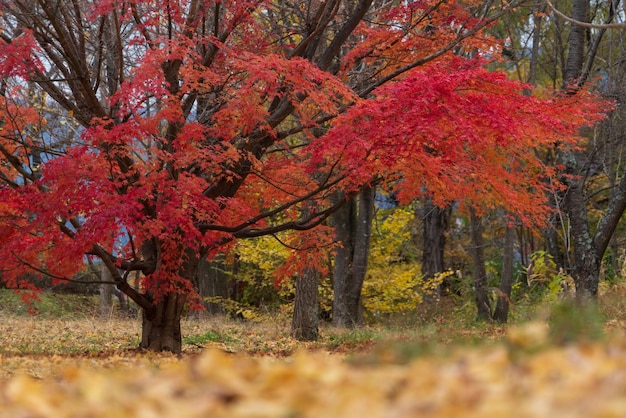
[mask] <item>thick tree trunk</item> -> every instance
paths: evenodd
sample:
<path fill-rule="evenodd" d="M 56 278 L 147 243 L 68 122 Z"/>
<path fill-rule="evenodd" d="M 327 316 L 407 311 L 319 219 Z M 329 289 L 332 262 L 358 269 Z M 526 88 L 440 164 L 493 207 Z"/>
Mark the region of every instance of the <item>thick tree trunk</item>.
<path fill-rule="evenodd" d="M 318 293 L 319 279 L 319 271 L 308 269 L 296 277 L 296 282 L 294 310 L 292 321 L 291 332 L 292 336 L 301 341 L 316 341 L 319 336 L 319 297 Z"/>
<path fill-rule="evenodd" d="M 612 193 L 608 208 L 597 226 L 595 234 L 592 235 L 586 208 L 587 198 L 584 186 L 584 179 L 576 176 L 581 173 L 576 154 L 570 150 L 562 150 L 560 159 L 565 168 L 568 175 L 563 182 L 568 186 L 565 195 L 565 209 L 570 223 L 574 256 L 572 273 L 576 286 L 576 295 L 579 300 L 597 297 L 601 263 L 602 259 L 626 206 L 626 177 L 623 172 L 619 186 Z M 580 84 L 585 81 L 599 47 L 600 42 L 605 31 L 597 31 L 595 38 L 590 45 L 587 58 L 587 66 L 583 65 L 583 57 L 587 29 L 573 24 L 568 42 L 568 59 L 564 74 L 565 89 L 572 80 Z M 589 0 L 573 0 L 572 7 L 572 17 L 577 20 L 588 22 Z M 610 22 L 615 16 L 617 3 L 613 3 L 605 22 Z"/>
<path fill-rule="evenodd" d="M 472 245 L 471 251 L 474 267 L 474 276 L 475 298 L 477 309 L 477 318 L 481 320 L 487 320 L 491 319 L 491 306 L 488 293 L 488 288 L 486 268 L 485 264 L 483 228 L 482 219 L 476 215 L 472 208 L 470 218 L 470 230 Z"/>
<path fill-rule="evenodd" d="M 514 227 L 510 225 L 506 227 L 503 254 L 503 261 L 502 274 L 500 286 L 500 291 L 498 295 L 496 306 L 493 315 L 493 319 L 498 322 L 503 323 L 507 323 L 510 304 L 510 299 L 513 282 L 513 263 L 514 249 L 515 231 Z"/>
<path fill-rule="evenodd" d="M 434 204 L 431 198 L 427 196 L 423 203 L 423 212 L 422 216 L 423 228 L 422 269 L 422 273 L 424 280 L 428 280 L 434 277 L 436 274 L 441 273 L 445 270 L 444 260 L 444 256 L 446 240 L 446 232 L 449 226 L 449 220 L 451 212 L 451 207 L 441 208 Z M 441 296 L 446 286 L 443 282 L 437 288 L 434 295 L 425 295 L 428 299 L 428 296 Z"/>
<path fill-rule="evenodd" d="M 351 279 L 350 271 L 352 255 L 354 251 L 353 232 L 356 228 L 355 222 L 356 216 L 356 201 L 352 199 L 347 202 L 334 214 L 332 218 L 335 232 L 335 236 L 340 245 L 335 251 L 333 282 L 334 297 L 333 302 L 333 325 L 339 327 L 346 326 L 350 321 L 348 294 L 347 286 Z M 351 322 L 357 322 L 357 317 Z"/>
<path fill-rule="evenodd" d="M 364 190 L 358 195 L 357 199 L 347 202 L 333 217 L 337 240 L 341 243 L 341 247 L 337 249 L 335 257 L 334 278 L 333 325 L 337 327 L 354 327 L 363 324 L 361 292 L 367 269 L 374 206 L 375 188 L 371 187 Z"/>
<path fill-rule="evenodd" d="M 593 298 L 597 297 L 600 270 L 602 258 L 619 219 L 624 210 L 626 199 L 620 198 L 619 193 L 621 188 L 612 196 L 611 205 L 593 237 L 589 226 L 586 205 L 586 196 L 584 188 L 584 179 L 577 177 L 569 177 L 565 181 L 568 187 L 565 196 L 565 209 L 570 222 L 574 253 L 572 274 L 576 285 L 576 295 L 578 299 Z M 576 86 L 573 92 L 582 84 L 589 73 L 603 35 L 605 31 L 600 30 L 591 44 L 588 53 L 586 66 L 584 66 L 586 36 L 588 29 L 578 25 L 572 25 L 568 42 L 568 55 L 564 75 L 564 87 L 566 91 L 572 91 L 572 85 Z M 572 0 L 572 18 L 579 21 L 587 22 L 589 18 L 589 0 Z M 567 173 L 576 175 L 580 173 L 576 155 L 571 150 L 565 150 L 561 157 Z M 606 23 L 611 22 L 616 11 L 611 7 Z"/>
<path fill-rule="evenodd" d="M 140 348 L 155 351 L 169 351 L 175 353 L 180 353 L 182 349 L 181 317 L 189 295 L 185 293 L 170 292 L 163 295 L 156 301 L 150 293 L 143 296 L 148 300 L 155 301 L 148 306 L 142 306 L 142 337 Z M 196 280 L 197 271 L 201 259 L 194 250 L 186 250 L 187 256 L 180 267 L 178 274 L 193 284 Z"/>
<path fill-rule="evenodd" d="M 576 295 L 578 299 L 590 297 L 593 298 L 597 297 L 601 260 L 595 243 L 592 238 L 588 223 L 585 194 L 580 179 L 575 179 L 569 183 L 567 192 L 565 196 L 565 206 L 569 216 L 571 233 L 573 242 L 573 257 L 574 263 L 573 276 L 576 287 Z"/>
<path fill-rule="evenodd" d="M 181 316 L 187 299 L 186 295 L 175 293 L 169 293 L 160 300 L 156 305 L 152 315 L 148 315 L 144 309 L 142 319 L 142 339 L 140 345 L 141 348 L 153 351 L 169 351 L 175 353 L 180 353 L 182 349 Z"/>

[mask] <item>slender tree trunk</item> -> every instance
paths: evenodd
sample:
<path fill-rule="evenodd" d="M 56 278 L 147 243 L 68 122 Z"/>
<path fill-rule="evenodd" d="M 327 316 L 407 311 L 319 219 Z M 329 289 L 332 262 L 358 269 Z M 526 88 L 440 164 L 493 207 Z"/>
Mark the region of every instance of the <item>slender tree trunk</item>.
<path fill-rule="evenodd" d="M 597 251 L 594 245 L 588 223 L 586 208 L 586 202 L 583 184 L 583 179 L 575 176 L 579 174 L 576 156 L 572 150 L 561 150 L 560 159 L 568 176 L 564 178 L 564 182 L 567 186 L 564 202 L 564 207 L 569 219 L 574 253 L 572 274 L 576 285 L 576 294 L 579 299 L 588 296 L 593 297 L 597 296 L 597 288 L 599 276 L 599 263 L 597 257 Z M 564 91 L 575 93 L 582 80 L 582 72 L 584 61 L 585 33 L 586 29 L 578 25 L 572 25 L 568 41 L 568 53 L 563 75 Z M 572 0 L 572 18 L 584 22 L 588 20 L 588 0 Z"/>
<path fill-rule="evenodd" d="M 294 312 L 292 320 L 291 333 L 293 337 L 301 341 L 316 341 L 319 336 L 319 296 L 318 291 L 320 276 L 319 271 L 308 269 L 296 277 L 296 289 L 294 307 Z"/>
<path fill-rule="evenodd" d="M 422 213 L 423 227 L 422 272 L 425 281 L 431 279 L 437 274 L 445 271 L 444 256 L 446 240 L 446 232 L 449 226 L 449 220 L 451 213 L 451 207 L 441 208 L 434 204 L 431 197 L 426 197 L 423 203 L 423 215 Z M 435 291 L 435 295 L 429 296 L 441 296 L 446 286 L 442 282 Z"/>
<path fill-rule="evenodd" d="M 507 225 L 505 232 L 505 236 L 503 252 L 503 261 L 502 274 L 500 286 L 500 291 L 498 295 L 496 306 L 493 315 L 493 319 L 501 323 L 506 323 L 508 319 L 508 315 L 510 306 L 510 299 L 513 282 L 513 260 L 514 252 L 515 230 L 513 226 Z"/>
<path fill-rule="evenodd" d="M 533 21 L 534 25 L 532 47 L 527 82 L 532 85 L 536 85 L 537 74 L 539 67 L 539 56 L 541 49 L 541 45 L 542 37 L 541 30 L 546 7 L 545 5 L 540 5 L 538 10 L 533 12 Z M 557 215 L 552 215 L 547 227 L 542 231 L 547 251 L 552 257 L 557 266 L 565 268 L 563 263 L 564 259 L 561 255 L 557 231 L 559 219 Z M 556 199 L 553 195 L 550 199 L 550 203 L 552 207 L 556 207 Z M 532 94 L 532 90 L 528 90 L 527 94 Z M 496 307 L 496 312 L 499 310 Z"/>
<path fill-rule="evenodd" d="M 544 8 L 542 5 L 541 10 L 533 12 L 533 25 L 534 23 L 533 37 L 530 60 L 529 64 L 528 77 L 526 82 L 534 85 L 536 81 L 537 75 L 537 71 L 539 67 L 539 56 L 541 40 L 541 31 L 543 19 L 543 15 L 545 12 Z"/>
<path fill-rule="evenodd" d="M 153 351 L 169 351 L 175 353 L 180 353 L 182 349 L 181 317 L 187 298 L 185 294 L 169 293 L 156 303 L 154 312 L 150 317 L 143 310 L 142 321 L 142 336 L 140 347 L 141 348 Z"/>
<path fill-rule="evenodd" d="M 226 270 L 226 266 L 222 257 L 218 257 L 212 260 L 203 259 L 199 261 L 198 270 L 196 277 L 197 282 L 196 285 L 198 293 L 203 300 L 203 305 L 208 313 L 214 315 L 225 313 L 224 306 L 215 301 L 207 301 L 206 298 L 215 298 L 228 299 L 229 287 L 229 276 Z"/>
<path fill-rule="evenodd" d="M 354 327 L 363 324 L 361 292 L 367 269 L 374 206 L 375 188 L 371 187 L 364 190 L 358 195 L 357 199 L 348 202 L 334 215 L 333 219 L 336 232 L 336 239 L 341 243 L 341 247 L 337 249 L 335 258 L 334 277 L 333 325 L 337 327 Z"/>
<path fill-rule="evenodd" d="M 545 243 L 546 250 L 550 255 L 558 268 L 563 268 L 566 272 L 569 266 L 566 263 L 567 257 L 564 257 L 560 246 L 557 231 L 559 221 L 558 216 L 555 214 L 550 217 L 550 221 L 547 227 L 543 231 L 543 236 Z"/>
<path fill-rule="evenodd" d="M 568 90 L 573 87 L 575 92 L 582 81 L 582 72 L 585 56 L 585 49 L 586 33 L 588 29 L 582 26 L 573 24 L 571 25 L 568 43 L 568 52 L 563 75 L 564 88 Z M 571 17 L 576 20 L 584 22 L 588 21 L 589 0 L 572 0 L 572 13 Z"/>
<path fill-rule="evenodd" d="M 488 293 L 488 287 L 484 251 L 485 244 L 483 234 L 484 229 L 481 218 L 475 214 L 475 212 L 472 208 L 470 216 L 470 230 L 472 245 L 471 252 L 474 268 L 474 276 L 475 298 L 477 309 L 477 318 L 481 320 L 487 320 L 491 319 L 491 306 Z"/>
<path fill-rule="evenodd" d="M 127 296 L 122 292 L 115 288 L 114 287 L 113 292 L 114 294 L 117 298 L 120 304 L 120 309 L 125 315 L 129 315 L 130 309 Z"/>
<path fill-rule="evenodd" d="M 110 317 L 112 311 L 113 303 L 112 305 L 113 286 L 115 285 L 110 284 L 106 284 L 102 283 L 104 284 L 100 284 L 100 315 L 102 319 L 106 319 Z M 111 275 L 108 269 L 103 266 L 101 272 L 101 281 L 112 281 Z"/>

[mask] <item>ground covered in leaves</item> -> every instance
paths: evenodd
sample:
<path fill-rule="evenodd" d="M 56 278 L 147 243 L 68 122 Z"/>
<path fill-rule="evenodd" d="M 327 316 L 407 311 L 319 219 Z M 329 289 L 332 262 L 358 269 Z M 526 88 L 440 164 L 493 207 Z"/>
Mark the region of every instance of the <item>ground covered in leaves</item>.
<path fill-rule="evenodd" d="M 397 417 L 626 417 L 626 343 L 621 322 L 610 325 L 612 331 L 599 338 L 569 340 L 569 333 L 554 333 L 547 322 L 539 320 L 510 327 L 445 324 L 445 320 L 409 331 L 369 328 L 343 333 L 324 328 L 321 341 L 304 345 L 290 338 L 285 323 L 244 324 L 225 320 L 189 319 L 184 322 L 185 337 L 183 355 L 177 356 L 136 351 L 139 335 L 139 320 L 115 318 L 102 321 L 95 314 L 78 319 L 64 319 L 62 315 L 20 316 L 0 309 L 0 418 L 179 417 L 287 417 Z M 463 341 L 448 337 L 456 327 Z"/>
<path fill-rule="evenodd" d="M 370 356 L 349 360 L 342 356 L 320 351 L 297 351 L 294 355 L 285 357 L 253 356 L 210 348 L 196 355 L 177 357 L 146 354 L 72 358 L 51 355 L 48 360 L 51 374 L 39 379 L 22 373 L 0 381 L 0 417 L 226 417 L 366 417 L 621 417 L 626 415 L 626 341 L 614 341 L 610 343 L 590 343 L 548 348 L 535 352 L 517 349 L 503 344 L 454 352 L 444 356 L 431 355 L 398 362 L 392 348 L 379 350 L 377 362 Z M 1 356 L 1 368 L 17 358 Z"/>

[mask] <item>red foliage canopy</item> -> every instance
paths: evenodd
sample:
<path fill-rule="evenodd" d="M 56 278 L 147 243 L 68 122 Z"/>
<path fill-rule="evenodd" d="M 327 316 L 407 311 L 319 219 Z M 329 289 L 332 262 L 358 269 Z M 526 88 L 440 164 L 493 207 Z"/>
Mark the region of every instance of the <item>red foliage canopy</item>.
<path fill-rule="evenodd" d="M 306 2 L 308 9 L 269 1 L 97 1 L 52 11 L 44 5 L 26 11 L 22 2 L 8 0 L 0 8 L 6 17 L 0 48 L 0 74 L 3 78 L 0 147 L 0 266 L 3 281 L 18 287 L 25 272 L 38 270 L 62 280 L 83 267 L 85 255 L 101 257 L 109 267 L 146 273 L 144 288 L 154 297 L 172 292 L 191 293 L 190 275 L 197 258 L 226 249 L 234 240 L 289 230 L 306 230 L 308 242 L 328 240 L 329 231 L 320 226 L 336 207 L 332 197 L 341 192 L 348 196 L 375 181 L 395 190 L 404 202 L 426 191 L 440 203 L 460 199 L 480 207 L 503 207 L 531 221 L 545 216 L 544 193 L 554 169 L 542 165 L 534 150 L 559 144 L 576 145 L 578 128 L 599 118 L 599 103 L 588 94 L 541 99 L 523 94 L 526 87 L 507 80 L 503 73 L 485 71 L 480 62 L 452 56 L 449 51 L 463 47 L 466 51 L 497 50 L 496 42 L 485 36 L 472 38 L 510 6 L 486 10 L 482 19 L 473 18 L 468 2 L 414 2 L 373 7 L 373 1 L 361 1 L 351 8 L 340 2 Z M 62 125 L 75 134 L 63 141 L 51 137 Z M 12 21 L 27 29 L 11 36 Z M 40 168 L 33 157 L 46 156 Z"/>

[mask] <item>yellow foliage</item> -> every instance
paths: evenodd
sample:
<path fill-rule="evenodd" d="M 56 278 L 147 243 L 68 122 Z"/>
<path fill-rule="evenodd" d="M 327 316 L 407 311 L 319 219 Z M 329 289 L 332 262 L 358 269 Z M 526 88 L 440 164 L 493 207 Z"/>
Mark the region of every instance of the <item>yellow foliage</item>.
<path fill-rule="evenodd" d="M 242 263 L 249 263 L 255 265 L 265 276 L 270 277 L 278 267 L 288 256 L 289 250 L 271 236 L 259 237 L 261 238 L 242 240 L 238 241 L 236 248 L 236 252 L 239 258 Z"/>
<path fill-rule="evenodd" d="M 421 265 L 415 261 L 415 249 L 410 246 L 411 236 L 413 228 L 414 210 L 410 206 L 386 211 L 379 211 L 374 223 L 367 278 L 364 283 L 363 298 L 365 308 L 372 314 L 400 312 L 414 309 L 422 300 L 424 294 L 434 290 L 449 273 L 445 273 L 425 281 L 421 275 Z"/>

